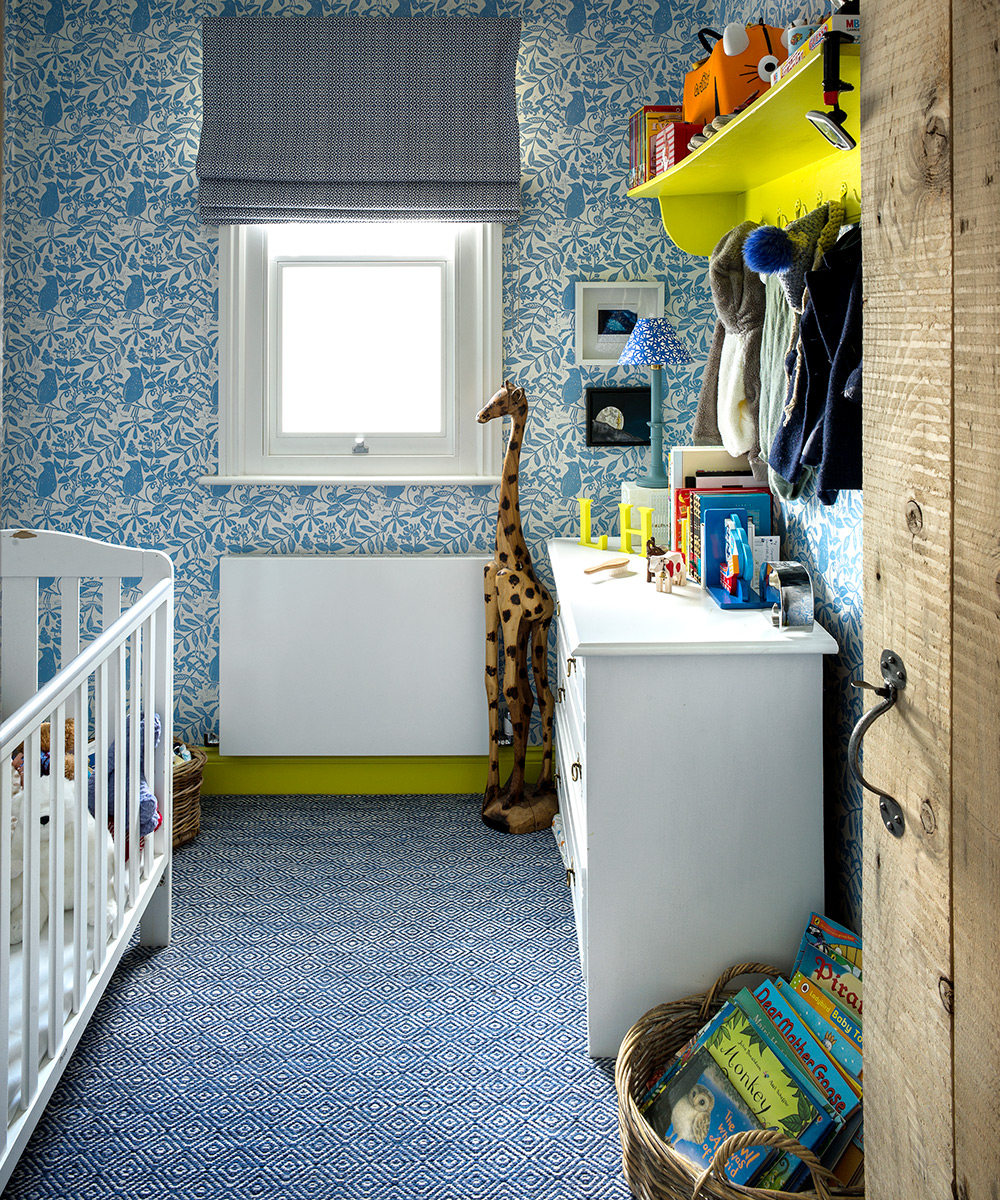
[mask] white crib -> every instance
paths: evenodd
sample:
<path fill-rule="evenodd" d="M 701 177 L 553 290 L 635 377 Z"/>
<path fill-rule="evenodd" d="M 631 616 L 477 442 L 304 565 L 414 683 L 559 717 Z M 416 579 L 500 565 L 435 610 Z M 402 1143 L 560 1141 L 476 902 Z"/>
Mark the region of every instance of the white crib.
<path fill-rule="evenodd" d="M 171 932 L 173 567 L 167 555 L 50 531 L 4 530 L 0 540 L 0 831 L 9 829 L 16 814 L 23 823 L 21 836 L 0 836 L 0 1076 L 8 1080 L 7 1121 L 0 1135 L 0 1191 L 4 1187 L 64 1068 L 137 926 L 144 946 L 166 946 Z M 142 768 L 163 820 L 154 834 L 140 838 L 139 770 Z M 23 893 L 23 939 L 11 946 L 11 880 Z M 68 719 L 75 723 L 75 779 L 65 781 L 64 738 Z M 43 775 L 41 736 L 47 722 L 51 746 L 48 780 Z M 39 687 L 39 661 L 56 673 Z M 93 776 L 93 819 L 88 810 L 88 768 Z M 141 715 L 158 714 L 162 728 L 154 749 L 154 721 Z M 108 829 L 109 802 L 117 819 L 113 839 Z M 23 782 L 13 766 L 17 754 L 23 756 Z M 88 925 L 88 903 L 95 921 Z"/>

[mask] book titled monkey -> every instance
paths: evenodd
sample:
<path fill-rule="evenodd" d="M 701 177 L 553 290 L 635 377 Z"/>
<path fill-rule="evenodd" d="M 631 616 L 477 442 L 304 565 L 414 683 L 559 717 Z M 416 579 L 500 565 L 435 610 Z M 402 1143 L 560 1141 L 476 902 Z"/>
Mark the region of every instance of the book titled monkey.
<path fill-rule="evenodd" d="M 706 1049 L 722 1070 L 727 1080 L 736 1090 L 763 1125 L 776 1128 L 808 1149 L 821 1147 L 835 1127 L 832 1119 L 822 1106 L 815 1107 L 807 1093 L 796 1081 L 794 1068 L 784 1053 L 779 1054 L 754 1027 L 745 1013 L 735 1007 L 707 1042 Z M 781 1187 L 796 1174 L 801 1174 L 802 1162 L 792 1154 L 782 1154 L 778 1173 L 767 1172 L 771 1187 Z"/>
<path fill-rule="evenodd" d="M 652 1129 L 678 1153 L 700 1169 L 708 1167 L 721 1143 L 734 1134 L 761 1128 L 762 1124 L 705 1049 L 698 1049 L 675 1073 L 644 1114 Z M 750 1145 L 731 1155 L 724 1169 L 727 1178 L 733 1183 L 750 1184 L 763 1169 L 772 1155 L 770 1147 Z"/>

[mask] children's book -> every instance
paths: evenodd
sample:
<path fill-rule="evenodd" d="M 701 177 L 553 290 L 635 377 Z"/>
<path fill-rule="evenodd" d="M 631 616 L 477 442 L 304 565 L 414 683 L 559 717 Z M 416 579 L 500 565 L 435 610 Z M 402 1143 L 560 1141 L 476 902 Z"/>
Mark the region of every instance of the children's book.
<path fill-rule="evenodd" d="M 796 972 L 791 978 L 789 986 L 794 992 L 813 1007 L 832 1024 L 843 1032 L 860 1054 L 863 1049 L 861 1025 L 856 1021 L 852 1012 L 836 1002 L 823 990 L 800 972 Z"/>
<path fill-rule="evenodd" d="M 861 938 L 852 931 L 829 918 L 813 912 L 810 916 L 793 968 L 793 972 L 797 970 L 803 957 L 813 946 L 832 956 L 837 956 L 849 963 L 860 978 L 862 970 L 862 947 Z"/>
<path fill-rule="evenodd" d="M 859 1107 L 861 1090 L 855 1081 L 841 1071 L 839 1067 L 799 1015 L 794 1007 L 781 993 L 776 984 L 769 981 L 758 987 L 753 996 L 762 1012 L 772 1023 L 778 1033 L 805 1068 L 811 1078 L 818 1087 L 837 1118 L 845 1121 Z"/>
<path fill-rule="evenodd" d="M 862 1023 L 863 1001 L 862 981 L 854 972 L 853 968 L 843 960 L 813 947 L 802 959 L 797 972 L 818 985 L 835 1003 L 844 1007 L 858 1026 Z"/>
<path fill-rule="evenodd" d="M 628 187 L 632 188 L 646 182 L 651 176 L 649 154 L 650 139 L 665 122 L 680 121 L 682 116 L 682 105 L 645 105 L 630 116 L 629 127 L 629 164 Z"/>
<path fill-rule="evenodd" d="M 675 1055 L 658 1078 L 647 1090 L 640 1100 L 638 1105 L 640 1112 L 644 1112 L 658 1095 L 663 1091 L 669 1079 L 683 1064 L 687 1062 L 696 1050 L 703 1046 L 732 1009 L 732 1002 L 726 1001 L 715 1016 L 706 1023 Z"/>
<path fill-rule="evenodd" d="M 750 472 L 749 461 L 746 455 L 731 457 L 722 445 L 712 446 L 679 446 L 671 447 L 668 454 L 667 471 L 670 487 L 669 510 L 673 518 L 677 512 L 677 493 L 679 489 L 695 490 L 699 473 L 711 473 L 717 475 L 722 472 L 737 470 L 745 474 Z M 680 550 L 681 546 L 674 542 L 673 549 Z"/>
<path fill-rule="evenodd" d="M 793 1007 L 799 1017 L 817 1039 L 840 1069 L 859 1082 L 863 1076 L 863 1064 L 861 1052 L 843 1030 L 824 1016 L 799 993 L 783 980 L 776 980 L 775 985 L 782 998 Z"/>
<path fill-rule="evenodd" d="M 808 1097 L 813 1106 L 827 1113 L 836 1124 L 842 1119 L 818 1082 L 813 1078 L 768 1017 L 754 995 L 744 988 L 734 999 L 734 1003 L 749 1019 L 755 1030 L 766 1042 L 783 1063 L 795 1083 Z"/>
<path fill-rule="evenodd" d="M 687 562 L 685 547 L 691 540 L 691 499 L 696 493 L 709 491 L 713 496 L 728 495 L 736 499 L 748 495 L 757 496 L 770 494 L 768 488 L 755 485 L 736 487 L 731 482 L 710 488 L 703 487 L 700 481 L 703 477 L 697 475 L 698 487 L 680 487 L 674 490 L 672 510 L 673 528 L 673 548 L 685 554 L 685 562 Z"/>
<path fill-rule="evenodd" d="M 762 1122 L 704 1048 L 700 1048 L 679 1068 L 644 1115 L 655 1132 L 677 1152 L 698 1168 L 708 1167 L 721 1143 L 734 1134 L 761 1128 Z M 732 1156 L 724 1169 L 727 1178 L 734 1183 L 749 1184 L 765 1166 L 772 1151 L 767 1145 L 747 1147 Z"/>
<path fill-rule="evenodd" d="M 831 1168 L 841 1184 L 846 1187 L 856 1186 L 863 1181 L 864 1150 L 863 1145 L 863 1126 L 859 1123 L 859 1128 L 843 1150 L 840 1156 Z"/>
<path fill-rule="evenodd" d="M 688 561 L 688 572 L 690 577 L 703 586 L 707 573 L 715 572 L 713 578 L 717 578 L 719 565 L 725 558 L 724 535 L 721 543 L 716 539 L 711 545 L 705 544 L 706 536 L 705 518 L 708 512 L 721 509 L 730 510 L 739 509 L 745 512 L 748 519 L 752 521 L 757 535 L 769 535 L 771 531 L 771 496 L 768 490 L 743 489 L 737 496 L 727 492 L 706 492 L 696 489 L 690 496 L 690 537 L 692 549 Z"/>
<path fill-rule="evenodd" d="M 795 1070 L 784 1057 L 775 1051 L 755 1028 L 745 1013 L 735 1007 L 705 1045 L 708 1051 L 763 1125 L 778 1129 L 807 1148 L 816 1150 L 824 1145 L 836 1126 L 825 1108 L 813 1104 L 806 1089 L 799 1085 L 794 1078 Z M 785 1182 L 801 1163 L 795 1156 L 788 1156 L 785 1173 L 779 1183 Z"/>

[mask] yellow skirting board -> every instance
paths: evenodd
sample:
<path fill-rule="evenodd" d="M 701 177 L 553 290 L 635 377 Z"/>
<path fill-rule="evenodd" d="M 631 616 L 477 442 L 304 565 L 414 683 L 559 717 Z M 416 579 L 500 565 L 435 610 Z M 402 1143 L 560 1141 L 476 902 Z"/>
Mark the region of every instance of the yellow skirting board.
<path fill-rule="evenodd" d="M 452 794 L 479 793 L 485 788 L 488 765 L 487 756 L 462 756 L 254 757 L 221 756 L 216 748 L 208 748 L 202 786 L 202 795 L 327 795 Z M 541 767 L 542 747 L 528 747 L 525 771 L 530 782 L 536 780 Z M 501 749 L 501 774 L 506 777 L 512 765 L 512 750 Z"/>

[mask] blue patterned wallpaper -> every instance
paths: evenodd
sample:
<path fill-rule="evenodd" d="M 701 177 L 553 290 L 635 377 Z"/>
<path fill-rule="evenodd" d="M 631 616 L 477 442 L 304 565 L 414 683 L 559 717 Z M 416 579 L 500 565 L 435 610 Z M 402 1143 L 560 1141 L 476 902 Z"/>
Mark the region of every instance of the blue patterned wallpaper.
<path fill-rule="evenodd" d="M 217 729 L 219 556 L 229 551 L 489 551 L 496 505 L 490 487 L 204 486 L 197 479 L 217 469 L 216 232 L 197 221 L 194 168 L 199 126 L 200 19 L 219 12 L 521 16 L 524 24 L 519 74 L 524 218 L 504 239 L 506 372 L 526 387 L 533 407 L 521 467 L 521 500 L 527 537 L 544 574 L 544 539 L 576 532 L 576 494 L 590 494 L 598 528 L 610 526 L 621 480 L 638 472 L 642 451 L 585 446 L 582 390 L 588 383 L 645 383 L 642 373 L 577 368 L 572 357 L 574 282 L 618 276 L 664 280 L 668 313 L 696 361 L 671 373 L 666 442 L 686 442 L 713 322 L 706 260 L 689 258 L 666 240 L 653 202 L 631 202 L 624 193 L 626 117 L 638 104 L 676 101 L 700 25 L 719 26 L 736 8 L 683 0 L 320 0 L 207 3 L 195 0 L 9 0 L 6 13 L 5 173 L 6 339 L 3 520 L 159 547 L 173 556 L 177 571 L 176 720 L 180 733 L 193 740 Z M 830 789 L 836 830 L 836 887 L 854 916 L 860 899 L 860 799 L 841 780 L 854 704 L 844 681 L 860 669 L 860 495 L 827 510 L 812 502 L 786 508 L 787 555 L 805 559 L 815 575 L 820 616 L 844 649 L 830 676 Z"/>

